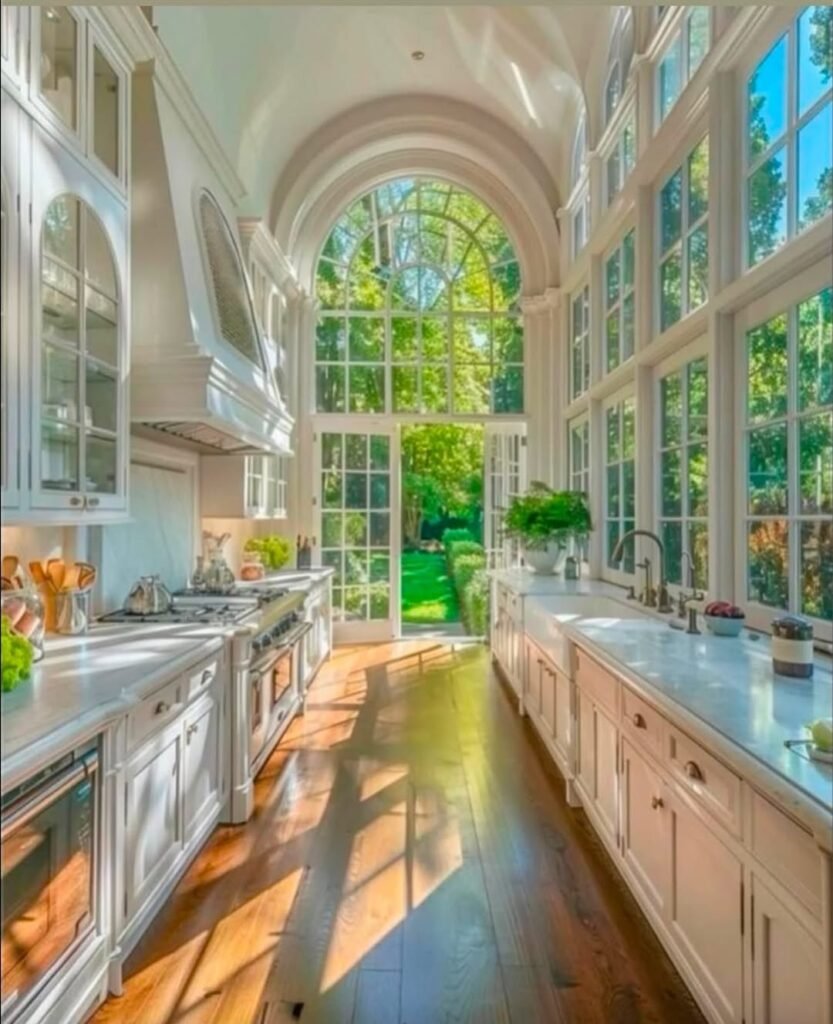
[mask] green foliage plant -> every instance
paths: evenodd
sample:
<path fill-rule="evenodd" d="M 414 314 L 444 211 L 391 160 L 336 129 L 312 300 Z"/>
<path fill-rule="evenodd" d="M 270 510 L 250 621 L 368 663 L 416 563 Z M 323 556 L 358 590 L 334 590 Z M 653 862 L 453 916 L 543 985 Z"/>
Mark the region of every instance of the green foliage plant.
<path fill-rule="evenodd" d="M 277 535 L 251 538 L 244 544 L 244 551 L 260 553 L 265 568 L 274 571 L 279 570 L 285 566 L 289 560 L 291 549 L 291 544 L 287 539 Z"/>
<path fill-rule="evenodd" d="M 34 652 L 34 648 L 29 640 L 13 631 L 8 617 L 4 615 L 2 619 L 2 648 L 0 652 L 2 667 L 2 692 L 8 692 L 14 690 L 30 675 Z"/>
<path fill-rule="evenodd" d="M 585 494 L 573 491 L 556 491 L 541 482 L 533 482 L 527 494 L 514 498 L 505 514 L 503 528 L 505 536 L 517 539 L 526 547 L 532 549 L 546 549 L 550 543 L 564 543 L 571 538 L 584 539 L 592 529 L 591 517 Z"/>

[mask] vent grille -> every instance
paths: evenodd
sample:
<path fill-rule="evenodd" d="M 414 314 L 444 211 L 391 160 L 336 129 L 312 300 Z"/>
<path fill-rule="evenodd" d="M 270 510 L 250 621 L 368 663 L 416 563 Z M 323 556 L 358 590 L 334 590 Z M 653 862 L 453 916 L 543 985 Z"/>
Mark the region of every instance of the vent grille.
<path fill-rule="evenodd" d="M 258 448 L 228 433 L 206 423 L 194 422 L 176 422 L 167 421 L 145 423 L 146 427 L 157 430 L 186 442 L 201 450 L 215 454 L 255 454 L 262 453 L 263 449 Z"/>
<path fill-rule="evenodd" d="M 208 192 L 202 192 L 199 204 L 199 213 L 207 260 L 213 287 L 215 306 L 221 334 L 225 341 L 262 370 L 261 352 L 240 256 L 227 222 L 213 197 Z"/>

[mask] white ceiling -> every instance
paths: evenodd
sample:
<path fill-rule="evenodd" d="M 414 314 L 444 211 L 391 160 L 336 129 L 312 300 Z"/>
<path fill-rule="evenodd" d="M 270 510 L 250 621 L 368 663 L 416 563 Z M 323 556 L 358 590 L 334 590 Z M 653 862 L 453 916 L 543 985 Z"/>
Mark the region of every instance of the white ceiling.
<path fill-rule="evenodd" d="M 558 181 L 567 163 L 580 88 L 595 49 L 606 42 L 614 8 L 596 6 L 540 7 L 436 6 L 343 7 L 307 6 L 258 7 L 244 6 L 161 6 L 153 9 L 160 34 L 235 165 L 249 194 L 243 206 L 246 213 L 264 215 L 275 183 L 295 150 L 320 127 L 357 105 L 385 97 L 409 95 L 442 96 L 473 104 L 505 122 L 538 156 Z M 425 59 L 417 62 L 410 57 L 413 50 L 425 51 Z"/>

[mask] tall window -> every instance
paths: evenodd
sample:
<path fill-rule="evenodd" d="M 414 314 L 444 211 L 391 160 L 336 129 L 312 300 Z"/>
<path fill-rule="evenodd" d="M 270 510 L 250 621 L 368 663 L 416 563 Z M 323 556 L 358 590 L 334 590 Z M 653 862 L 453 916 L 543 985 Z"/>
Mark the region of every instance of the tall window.
<path fill-rule="evenodd" d="M 608 373 L 632 356 L 634 351 L 635 315 L 635 230 L 631 229 L 605 261 L 605 361 Z"/>
<path fill-rule="evenodd" d="M 708 215 L 709 141 L 707 135 L 690 153 L 685 163 L 669 177 L 659 193 L 659 316 L 660 330 L 664 330 L 704 303 L 708 296 Z"/>
<path fill-rule="evenodd" d="M 659 384 L 659 533 L 665 547 L 668 582 L 688 586 L 688 565 L 683 565 L 685 553 L 692 562 L 695 587 L 706 588 L 708 576 L 708 380 L 707 359 L 703 357 L 690 362 L 680 369 L 661 378 Z"/>
<path fill-rule="evenodd" d="M 573 400 L 589 389 L 590 377 L 589 318 L 589 286 L 585 286 L 571 301 L 571 351 L 570 355 L 571 367 L 571 391 L 570 396 Z"/>
<path fill-rule="evenodd" d="M 665 49 L 657 67 L 657 85 L 656 92 L 658 99 L 657 119 L 661 124 L 675 104 L 689 80 L 693 77 L 709 50 L 711 41 L 710 8 L 706 6 L 695 6 L 688 9 L 677 31 Z"/>
<path fill-rule="evenodd" d="M 804 613 L 829 621 L 833 616 L 833 387 L 833 291 L 829 288 L 747 332 L 745 343 L 746 398 L 745 421 L 746 497 L 745 522 L 748 598 L 762 604 Z"/>
<path fill-rule="evenodd" d="M 604 98 L 604 126 L 610 122 L 618 106 L 625 88 L 632 58 L 634 42 L 633 18 L 629 7 L 619 7 L 612 35 L 608 59 Z"/>
<path fill-rule="evenodd" d="M 321 412 L 485 413 L 518 413 L 523 411 L 523 329 L 519 312 L 520 272 L 514 250 L 500 221 L 478 198 L 449 184 L 431 179 L 407 178 L 386 183 L 355 201 L 336 223 L 324 245 L 317 269 L 317 294 L 322 310 L 317 330 L 316 351 L 316 407 Z"/>
<path fill-rule="evenodd" d="M 635 118 L 632 114 L 626 121 L 623 127 L 605 164 L 606 194 L 606 204 L 610 205 L 627 180 L 635 164 L 636 156 L 636 135 Z"/>
<path fill-rule="evenodd" d="M 569 472 L 570 480 L 569 489 L 588 495 L 589 491 L 590 480 L 589 449 L 589 420 L 585 417 L 578 420 L 572 421 L 569 426 Z"/>
<path fill-rule="evenodd" d="M 635 527 L 635 401 L 633 397 L 627 397 L 607 407 L 605 411 L 605 559 L 609 568 L 634 573 L 634 547 L 631 540 L 625 545 L 624 558 L 621 564 L 614 565 L 611 557 L 621 536 Z"/>
<path fill-rule="evenodd" d="M 831 86 L 833 71 L 833 8 L 813 5 L 804 9 L 790 28 L 765 55 L 749 77 L 746 90 L 746 248 L 748 265 L 752 266 L 778 249 L 785 241 L 822 217 L 833 204 L 833 104 Z"/>

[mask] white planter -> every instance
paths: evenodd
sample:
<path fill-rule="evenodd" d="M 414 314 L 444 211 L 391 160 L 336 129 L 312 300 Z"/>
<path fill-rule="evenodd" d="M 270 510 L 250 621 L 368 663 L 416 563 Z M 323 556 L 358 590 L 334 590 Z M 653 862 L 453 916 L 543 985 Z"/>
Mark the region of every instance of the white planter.
<path fill-rule="evenodd" d="M 524 561 L 531 571 L 537 574 L 546 575 L 558 574 L 562 571 L 567 552 L 567 544 L 561 541 L 555 541 L 548 544 L 546 548 L 539 547 L 531 548 L 524 546 L 523 551 Z"/>

